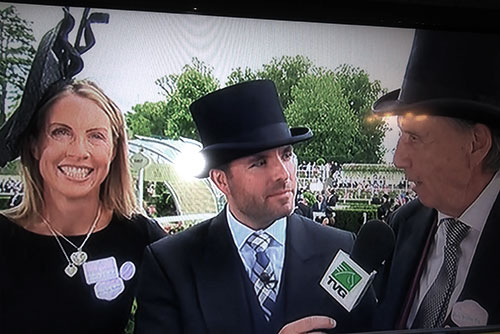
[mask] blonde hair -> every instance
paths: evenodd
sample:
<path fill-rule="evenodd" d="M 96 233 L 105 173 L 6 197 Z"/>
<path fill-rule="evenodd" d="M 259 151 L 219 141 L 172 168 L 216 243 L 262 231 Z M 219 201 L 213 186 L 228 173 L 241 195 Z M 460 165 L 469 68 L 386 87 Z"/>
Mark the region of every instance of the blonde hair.
<path fill-rule="evenodd" d="M 15 220 L 22 220 L 42 213 L 43 205 L 43 181 L 39 169 L 39 163 L 34 157 L 31 149 L 33 144 L 38 139 L 46 121 L 47 113 L 56 101 L 67 95 L 72 94 L 85 98 L 95 103 L 107 116 L 110 120 L 115 156 L 110 165 L 109 172 L 100 188 L 100 199 L 104 207 L 111 210 L 120 217 L 129 217 L 140 210 L 137 206 L 130 173 L 128 159 L 128 143 L 126 133 L 126 124 L 123 114 L 114 102 L 94 83 L 88 80 L 75 80 L 53 91 L 48 100 L 40 106 L 31 120 L 29 127 L 22 139 L 20 152 L 21 158 L 20 171 L 24 186 L 24 193 L 23 200 L 19 206 L 2 212 L 8 217 Z"/>

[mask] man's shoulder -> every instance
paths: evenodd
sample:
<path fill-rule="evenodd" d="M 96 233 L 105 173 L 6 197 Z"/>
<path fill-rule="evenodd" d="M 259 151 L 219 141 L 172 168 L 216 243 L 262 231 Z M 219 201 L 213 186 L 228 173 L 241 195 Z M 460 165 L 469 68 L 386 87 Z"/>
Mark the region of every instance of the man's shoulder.
<path fill-rule="evenodd" d="M 324 243 L 322 242 L 343 241 L 349 243 L 354 242 L 355 234 L 351 232 L 334 227 L 329 226 L 325 226 L 314 221 L 306 217 L 295 214 L 290 215 L 290 223 L 300 227 L 296 230 L 302 230 L 301 234 L 302 233 L 306 233 L 309 239 L 313 237 L 316 242 Z"/>
<path fill-rule="evenodd" d="M 416 215 L 432 213 L 431 212 L 435 210 L 427 207 L 422 204 L 418 198 L 417 198 L 403 205 L 393 212 L 392 217 L 394 219 L 401 220 L 405 220 Z"/>
<path fill-rule="evenodd" d="M 199 247 L 202 240 L 207 236 L 208 232 L 216 217 L 214 217 L 194 225 L 190 227 L 185 230 L 165 237 L 151 244 L 150 247 L 153 252 L 160 251 L 169 250 L 169 252 L 180 251 L 187 249 L 191 249 L 194 247 Z"/>
<path fill-rule="evenodd" d="M 396 231 L 400 229 L 405 229 L 404 226 L 408 227 L 407 231 L 411 231 L 415 228 L 419 229 L 430 225 L 437 213 L 435 209 L 430 208 L 423 205 L 418 198 L 416 198 L 400 207 L 391 214 L 389 218 L 388 222 L 392 227 Z"/>

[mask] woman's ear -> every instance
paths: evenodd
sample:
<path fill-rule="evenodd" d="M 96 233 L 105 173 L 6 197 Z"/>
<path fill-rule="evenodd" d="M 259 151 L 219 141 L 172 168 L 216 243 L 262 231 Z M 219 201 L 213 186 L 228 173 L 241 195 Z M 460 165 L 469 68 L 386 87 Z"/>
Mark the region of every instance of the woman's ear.
<path fill-rule="evenodd" d="M 40 144 L 34 137 L 30 137 L 29 142 L 30 147 L 30 151 L 35 160 L 40 160 L 41 153 Z"/>

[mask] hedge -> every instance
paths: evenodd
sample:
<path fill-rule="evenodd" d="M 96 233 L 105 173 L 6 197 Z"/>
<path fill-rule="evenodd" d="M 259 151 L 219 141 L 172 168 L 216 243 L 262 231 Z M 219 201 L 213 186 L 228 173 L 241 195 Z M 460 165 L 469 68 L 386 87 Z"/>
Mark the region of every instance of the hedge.
<path fill-rule="evenodd" d="M 334 209 L 335 215 L 335 226 L 342 229 L 356 233 L 358 232 L 360 228 L 363 223 L 363 214 L 365 211 L 367 215 L 366 220 L 377 219 L 377 206 L 371 205 L 361 204 L 357 204 L 349 207 L 341 209 L 337 208 Z"/>
<path fill-rule="evenodd" d="M 10 196 L 0 196 L 0 210 L 6 209 L 9 208 L 10 198 Z"/>

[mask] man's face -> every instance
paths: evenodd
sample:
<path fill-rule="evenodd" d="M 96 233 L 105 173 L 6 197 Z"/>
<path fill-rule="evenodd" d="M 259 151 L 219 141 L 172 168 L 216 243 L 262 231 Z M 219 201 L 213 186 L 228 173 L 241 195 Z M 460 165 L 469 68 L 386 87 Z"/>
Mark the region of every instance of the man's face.
<path fill-rule="evenodd" d="M 225 192 L 232 213 L 238 220 L 255 229 L 266 227 L 275 220 L 288 215 L 293 211 L 296 186 L 296 165 L 292 146 L 286 145 L 232 161 L 226 174 L 227 186 Z"/>
<path fill-rule="evenodd" d="M 449 118 L 437 116 L 418 116 L 406 115 L 398 117 L 398 124 L 401 132 L 394 158 L 394 164 L 398 167 L 404 169 L 408 180 L 414 183 L 413 189 L 423 204 L 449 214 L 455 213 L 454 208 L 463 206 L 472 175 L 471 159 L 472 139 L 472 132 L 461 128 Z"/>

